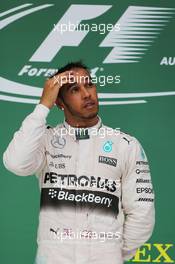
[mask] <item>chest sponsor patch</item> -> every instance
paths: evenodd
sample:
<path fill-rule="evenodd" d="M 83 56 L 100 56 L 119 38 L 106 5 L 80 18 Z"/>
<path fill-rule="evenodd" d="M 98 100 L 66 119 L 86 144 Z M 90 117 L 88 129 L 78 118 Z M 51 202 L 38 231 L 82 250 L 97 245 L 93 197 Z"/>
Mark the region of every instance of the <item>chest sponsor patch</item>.
<path fill-rule="evenodd" d="M 99 191 L 73 189 L 59 188 L 42 188 L 41 193 L 41 197 L 40 204 L 41 208 L 46 207 L 62 209 L 66 208 L 70 208 L 81 207 L 82 209 L 94 211 L 95 210 L 103 212 L 106 214 L 108 214 L 106 213 L 118 215 L 119 209 L 118 205 L 119 203 L 119 199 L 116 195 Z"/>
<path fill-rule="evenodd" d="M 117 165 L 117 159 L 109 157 L 103 156 L 99 156 L 99 160 L 98 158 L 99 163 L 103 163 L 108 165 L 116 167 Z"/>

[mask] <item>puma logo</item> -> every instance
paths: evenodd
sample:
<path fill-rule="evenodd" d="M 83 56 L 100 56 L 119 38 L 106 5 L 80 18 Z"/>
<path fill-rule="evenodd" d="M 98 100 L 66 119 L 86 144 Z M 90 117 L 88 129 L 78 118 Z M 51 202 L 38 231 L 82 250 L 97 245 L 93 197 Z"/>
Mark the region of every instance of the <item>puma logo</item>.
<path fill-rule="evenodd" d="M 129 145 L 130 141 L 126 138 L 124 137 L 122 138 L 128 142 Z"/>
<path fill-rule="evenodd" d="M 56 234 L 56 236 L 59 230 L 59 228 L 56 229 L 56 231 L 52 228 L 50 228 L 50 232 L 52 232 Z"/>

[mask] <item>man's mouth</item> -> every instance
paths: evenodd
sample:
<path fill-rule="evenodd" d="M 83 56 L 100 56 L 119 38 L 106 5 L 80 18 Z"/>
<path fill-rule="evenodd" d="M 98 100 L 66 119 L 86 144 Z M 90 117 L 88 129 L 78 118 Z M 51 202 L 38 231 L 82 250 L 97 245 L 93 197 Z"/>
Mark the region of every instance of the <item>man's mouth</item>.
<path fill-rule="evenodd" d="M 93 101 L 89 101 L 84 104 L 84 108 L 89 109 L 93 108 L 95 106 L 95 102 Z"/>

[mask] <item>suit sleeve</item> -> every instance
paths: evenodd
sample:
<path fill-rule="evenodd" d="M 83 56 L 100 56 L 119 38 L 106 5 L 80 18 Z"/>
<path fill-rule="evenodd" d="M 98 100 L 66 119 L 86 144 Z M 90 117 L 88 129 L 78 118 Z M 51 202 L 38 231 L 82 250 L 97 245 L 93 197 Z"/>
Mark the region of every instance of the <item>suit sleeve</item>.
<path fill-rule="evenodd" d="M 46 129 L 46 118 L 49 112 L 48 108 L 41 104 L 40 104 L 35 107 L 33 112 L 25 118 L 20 129 L 15 133 L 13 138 L 3 155 L 3 161 L 6 168 L 10 171 L 18 175 L 22 176 L 26 176 L 31 175 L 38 172 L 42 168 L 45 161 L 44 148 L 44 137 Z"/>
<path fill-rule="evenodd" d="M 138 141 L 134 137 L 128 144 L 127 150 L 125 152 L 125 172 L 122 178 L 122 205 L 124 213 L 125 219 L 124 223 L 123 242 L 123 256 L 124 260 L 128 260 L 134 256 L 137 249 L 147 241 L 150 237 L 152 233 L 155 221 L 154 196 L 154 194 L 149 167 L 146 155 L 142 147 Z"/>

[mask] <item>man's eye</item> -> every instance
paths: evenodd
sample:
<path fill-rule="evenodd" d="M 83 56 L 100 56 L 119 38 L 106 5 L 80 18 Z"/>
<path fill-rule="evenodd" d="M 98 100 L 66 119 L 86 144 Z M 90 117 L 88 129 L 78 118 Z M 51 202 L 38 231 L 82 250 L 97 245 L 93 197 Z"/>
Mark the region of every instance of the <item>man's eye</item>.
<path fill-rule="evenodd" d="M 71 93 L 76 93 L 78 91 L 78 87 L 75 87 L 71 89 Z"/>

